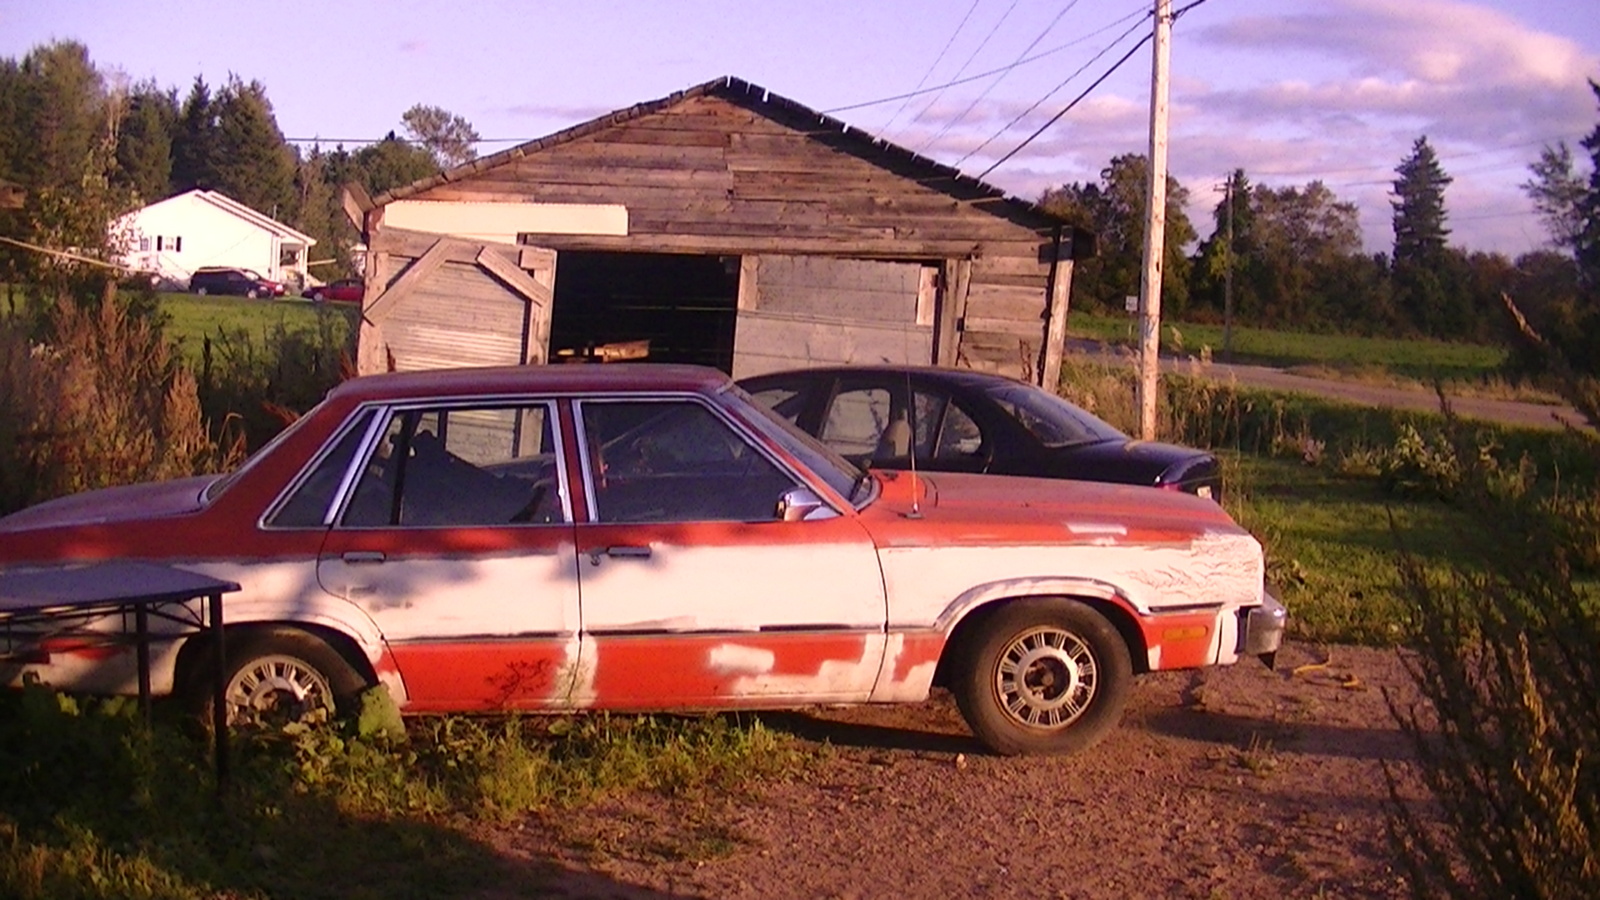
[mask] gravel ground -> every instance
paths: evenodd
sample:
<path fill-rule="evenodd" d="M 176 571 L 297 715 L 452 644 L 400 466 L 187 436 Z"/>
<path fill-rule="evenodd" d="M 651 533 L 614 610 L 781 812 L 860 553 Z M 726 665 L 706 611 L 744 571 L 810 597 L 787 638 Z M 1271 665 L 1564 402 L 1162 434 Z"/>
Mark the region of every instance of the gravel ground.
<path fill-rule="evenodd" d="M 1388 767 L 1405 797 L 1421 797 L 1409 745 L 1392 722 L 1384 692 L 1408 704 L 1417 695 L 1394 650 L 1289 644 L 1272 672 L 1252 662 L 1227 669 L 1147 675 L 1136 684 L 1123 725 L 1085 754 L 1063 758 L 1000 758 L 987 755 L 972 741 L 947 694 L 919 706 L 815 710 L 767 718 L 770 725 L 834 749 L 804 776 L 739 795 L 692 802 L 637 795 L 560 820 L 530 820 L 482 835 L 511 862 L 548 870 L 548 896 L 570 898 L 1175 897 L 1179 898 L 1402 897 L 1408 892 L 1385 832 Z"/>

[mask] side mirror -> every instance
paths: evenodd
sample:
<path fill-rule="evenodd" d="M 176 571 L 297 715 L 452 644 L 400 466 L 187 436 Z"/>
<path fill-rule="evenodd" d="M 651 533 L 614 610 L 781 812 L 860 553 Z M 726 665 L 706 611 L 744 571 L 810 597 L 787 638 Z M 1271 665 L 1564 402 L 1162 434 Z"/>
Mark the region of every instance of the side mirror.
<path fill-rule="evenodd" d="M 796 522 L 814 518 L 827 518 L 837 514 L 809 489 L 797 487 L 785 492 L 777 503 L 776 518 L 785 522 Z"/>

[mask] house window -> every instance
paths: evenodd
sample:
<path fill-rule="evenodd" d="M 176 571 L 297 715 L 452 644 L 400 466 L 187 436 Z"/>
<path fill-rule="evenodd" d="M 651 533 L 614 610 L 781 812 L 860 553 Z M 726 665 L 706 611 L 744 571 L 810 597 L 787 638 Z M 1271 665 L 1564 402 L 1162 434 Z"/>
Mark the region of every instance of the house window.
<path fill-rule="evenodd" d="M 150 239 L 147 237 L 141 237 L 138 242 L 139 244 L 138 248 L 140 252 L 148 252 L 150 249 Z"/>
<path fill-rule="evenodd" d="M 182 248 L 182 236 L 177 236 L 172 239 L 174 252 L 181 252 Z"/>

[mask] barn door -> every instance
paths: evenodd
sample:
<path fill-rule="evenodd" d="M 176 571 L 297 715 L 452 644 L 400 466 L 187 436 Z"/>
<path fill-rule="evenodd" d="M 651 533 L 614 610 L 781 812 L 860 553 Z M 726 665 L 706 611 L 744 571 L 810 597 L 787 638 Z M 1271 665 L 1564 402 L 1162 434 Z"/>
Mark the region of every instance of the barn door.
<path fill-rule="evenodd" d="M 387 229 L 376 235 L 368 262 L 367 294 L 364 300 L 358 359 L 359 374 L 494 365 L 541 364 L 547 362 L 555 273 L 556 251 L 541 248 L 478 242 L 421 232 Z"/>

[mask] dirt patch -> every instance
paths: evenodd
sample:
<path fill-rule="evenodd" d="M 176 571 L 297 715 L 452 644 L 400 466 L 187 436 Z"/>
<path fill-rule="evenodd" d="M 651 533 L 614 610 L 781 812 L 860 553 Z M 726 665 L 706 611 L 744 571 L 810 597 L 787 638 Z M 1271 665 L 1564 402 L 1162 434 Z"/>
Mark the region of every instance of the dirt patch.
<path fill-rule="evenodd" d="M 733 796 L 690 802 L 637 796 L 554 820 L 530 820 L 485 836 L 509 856 L 552 865 L 551 896 L 576 898 L 979 897 L 1400 897 L 1408 894 L 1385 830 L 1388 766 L 1406 797 L 1421 797 L 1409 746 L 1392 721 L 1383 692 L 1410 703 L 1416 692 L 1394 651 L 1290 644 L 1273 672 L 1252 663 L 1226 669 L 1148 675 L 1136 685 L 1123 726 L 1086 754 L 1064 758 L 1000 758 L 987 755 L 972 740 L 947 694 L 919 706 L 831 709 L 767 717 L 768 724 L 832 748 L 826 760 L 795 779 Z"/>

